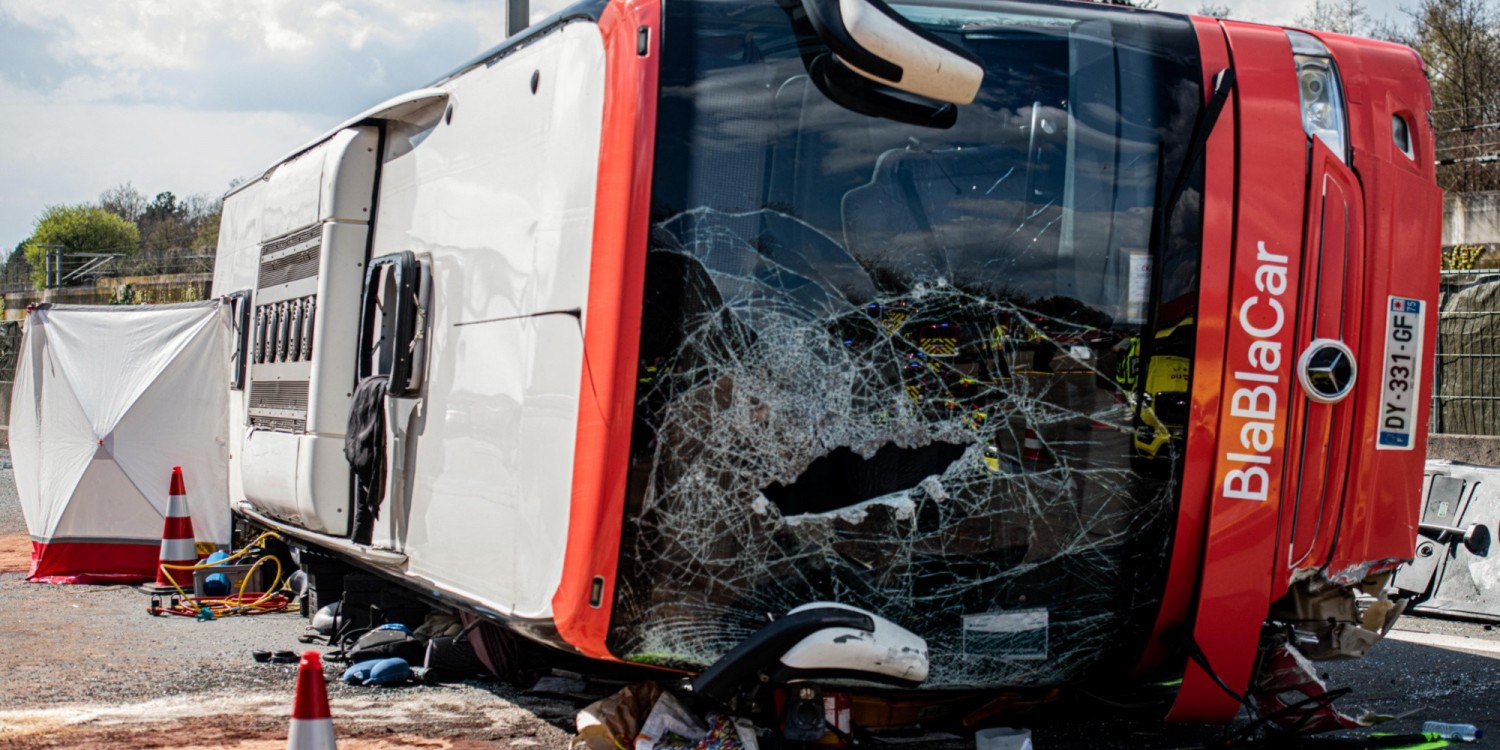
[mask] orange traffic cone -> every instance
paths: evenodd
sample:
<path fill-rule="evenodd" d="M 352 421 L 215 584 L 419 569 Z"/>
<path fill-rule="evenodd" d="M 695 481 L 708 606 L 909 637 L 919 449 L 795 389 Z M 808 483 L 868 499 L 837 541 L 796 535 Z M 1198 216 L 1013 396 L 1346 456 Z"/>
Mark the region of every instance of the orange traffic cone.
<path fill-rule="evenodd" d="M 163 565 L 177 565 L 192 566 L 198 562 L 195 537 L 190 516 L 181 468 L 174 466 L 170 484 L 168 508 L 165 518 L 155 584 L 162 587 L 171 586 L 172 582 L 168 577 Z M 191 582 L 191 571 L 176 571 L 172 577 L 180 585 Z"/>
<path fill-rule="evenodd" d="M 287 750 L 332 750 L 336 749 L 335 732 L 331 719 L 322 664 L 319 652 L 310 650 L 303 652 L 300 662 L 293 709 L 287 746 Z"/>

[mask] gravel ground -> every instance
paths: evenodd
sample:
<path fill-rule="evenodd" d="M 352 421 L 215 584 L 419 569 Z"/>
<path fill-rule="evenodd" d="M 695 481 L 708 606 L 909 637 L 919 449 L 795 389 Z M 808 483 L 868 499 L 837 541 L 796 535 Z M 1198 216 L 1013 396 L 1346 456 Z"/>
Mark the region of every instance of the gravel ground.
<path fill-rule="evenodd" d="M 25 521 L 16 492 L 10 453 L 8 448 L 0 448 L 0 534 L 21 533 L 26 531 Z"/>
<path fill-rule="evenodd" d="M 0 747 L 47 747 L 278 748 L 284 746 L 296 667 L 257 664 L 249 657 L 252 650 L 301 650 L 306 621 L 293 613 L 202 622 L 180 617 L 154 617 L 145 612 L 149 598 L 133 587 L 31 585 L 23 581 L 30 548 L 15 492 L 8 452 L 0 450 L 0 686 Z M 565 748 L 578 704 L 527 694 L 499 681 L 473 681 L 450 686 L 373 689 L 338 684 L 338 667 L 325 670 L 341 748 Z M 1362 660 L 1318 664 L 1331 687 L 1352 686 L 1354 693 L 1339 702 L 1345 712 L 1414 713 L 1389 727 L 1396 732 L 1416 731 L 1423 719 L 1469 722 L 1493 729 L 1500 726 L 1500 633 L 1483 624 L 1410 617 L 1400 622 L 1401 640 L 1387 640 Z M 1151 712 L 1118 712 L 1103 702 L 1082 698 L 1031 717 L 1038 750 L 1205 747 L 1224 734 L 1219 728 L 1163 727 Z M 972 743 L 956 738 L 942 747 L 973 747 Z M 1442 648 L 1423 641 L 1444 639 Z"/>
<path fill-rule="evenodd" d="M 25 583 L 25 564 L 0 567 L 0 716 L 0 747 L 282 747 L 295 687 L 296 665 L 257 664 L 250 656 L 252 650 L 304 650 L 296 638 L 307 630 L 300 614 L 275 614 L 201 622 L 188 618 L 147 614 L 149 597 L 132 586 L 62 586 Z M 467 682 L 454 685 L 375 689 L 347 686 L 337 681 L 341 668 L 329 664 L 325 671 L 341 747 L 396 748 L 565 747 L 576 709 L 572 703 L 527 696 L 502 682 Z M 0 450 L 0 560 L 29 560 L 29 539 L 16 494 L 8 451 Z"/>
<path fill-rule="evenodd" d="M 301 650 L 309 647 L 296 642 L 306 623 L 298 614 L 275 614 L 203 622 L 181 617 L 153 617 L 146 612 L 148 597 L 133 587 L 57 586 L 24 583 L 22 572 L 0 573 L 0 622 L 0 658 L 8 694 L 0 703 L 0 747 L 124 745 L 174 747 L 203 742 L 202 728 L 220 724 L 222 732 L 207 746 L 229 745 L 229 741 L 284 738 L 295 685 L 296 666 L 254 663 L 251 650 Z M 376 689 L 347 686 L 336 681 L 341 668 L 330 664 L 325 669 L 336 725 L 342 738 L 380 738 L 383 747 L 565 747 L 575 705 L 525 696 L 501 682 L 468 682 L 450 686 Z M 175 744 L 173 729 L 193 729 Z M 430 744 L 436 740 L 461 740 L 461 745 Z"/>

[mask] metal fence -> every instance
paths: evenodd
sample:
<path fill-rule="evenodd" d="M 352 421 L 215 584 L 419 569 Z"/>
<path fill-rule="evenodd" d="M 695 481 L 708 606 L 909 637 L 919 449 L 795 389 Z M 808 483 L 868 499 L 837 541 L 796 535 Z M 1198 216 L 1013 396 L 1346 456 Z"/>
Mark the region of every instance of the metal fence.
<path fill-rule="evenodd" d="M 213 273 L 215 256 L 211 254 L 198 254 L 184 250 L 166 252 L 143 252 L 133 255 L 63 254 L 58 263 L 55 277 L 49 277 L 45 283 L 40 283 L 43 273 L 26 267 L 14 266 L 0 273 L 0 294 L 24 291 L 45 287 L 89 285 L 106 278 L 137 277 Z"/>
<path fill-rule="evenodd" d="M 1437 340 L 1434 344 L 1435 364 L 1432 388 L 1432 433 L 1500 436 L 1500 269 L 1443 271 L 1440 289 Z"/>
<path fill-rule="evenodd" d="M 19 356 L 22 330 L 21 323 L 17 321 L 0 321 L 0 434 L 8 434 L 12 389 L 17 361 Z"/>

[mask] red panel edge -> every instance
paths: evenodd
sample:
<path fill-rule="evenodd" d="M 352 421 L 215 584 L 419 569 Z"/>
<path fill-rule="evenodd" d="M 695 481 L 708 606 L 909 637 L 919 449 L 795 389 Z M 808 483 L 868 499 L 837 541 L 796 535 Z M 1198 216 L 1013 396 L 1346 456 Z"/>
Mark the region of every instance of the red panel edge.
<path fill-rule="evenodd" d="M 1287 171 L 1290 165 L 1305 164 L 1307 140 L 1300 123 L 1299 102 L 1290 44 L 1282 29 L 1224 21 L 1236 65 L 1239 138 L 1238 212 L 1235 230 L 1235 255 L 1221 407 L 1209 522 L 1191 634 L 1213 675 L 1197 662 L 1189 661 L 1168 722 L 1227 723 L 1238 713 L 1241 704 L 1219 686 L 1242 692 L 1250 685 L 1261 628 L 1272 598 L 1281 475 L 1289 435 L 1286 428 L 1292 389 L 1293 338 L 1302 260 L 1306 176 Z M 1252 416 L 1232 413 L 1236 391 L 1267 388 L 1276 395 L 1270 418 L 1274 437 L 1267 449 L 1256 453 L 1240 448 Z M 1277 342 L 1281 353 L 1278 366 L 1257 373 L 1247 359 L 1253 341 Z M 1288 279 L 1282 294 L 1257 291 L 1255 274 L 1264 263 L 1280 266 Z M 1253 481 L 1230 471 L 1259 473 L 1262 491 L 1259 498 L 1230 496 L 1231 476 L 1238 490 L 1252 489 Z M 1246 405 L 1246 410 L 1266 408 L 1263 392 Z M 1278 320 L 1273 298 L 1283 307 Z M 1261 255 L 1282 259 L 1273 264 Z"/>
<path fill-rule="evenodd" d="M 1193 392 L 1178 511 L 1165 588 L 1151 635 L 1133 673 L 1139 678 L 1150 678 L 1167 660 L 1169 649 L 1164 637 L 1186 624 L 1192 603 L 1204 546 L 1220 408 L 1232 253 L 1235 198 L 1235 103 L 1231 98 L 1205 150 L 1204 231 L 1194 352 Z M 1222 27 L 1214 19 L 1194 18 L 1203 70 L 1205 100 L 1211 96 L 1216 74 L 1232 64 Z"/>
<path fill-rule="evenodd" d="M 83 542 L 58 542 L 44 543 L 33 540 L 31 566 L 26 580 L 31 582 L 57 584 L 135 584 L 154 580 L 160 551 L 159 543 Z"/>
<path fill-rule="evenodd" d="M 613 660 L 606 643 L 614 597 L 627 478 L 640 329 L 655 128 L 660 29 L 659 0 L 617 0 L 606 7 L 598 23 L 605 45 L 606 81 L 584 347 L 568 536 L 561 580 L 552 600 L 554 623 L 560 636 L 584 655 Z M 645 57 L 637 54 L 638 28 L 649 27 L 651 49 Z M 596 576 L 604 582 L 597 607 L 589 604 Z"/>
<path fill-rule="evenodd" d="M 1324 38 L 1345 71 L 1351 71 L 1364 83 L 1365 127 L 1351 127 L 1359 178 L 1366 191 L 1367 238 L 1385 252 L 1367 262 L 1364 307 L 1372 325 L 1364 340 L 1362 372 L 1377 373 L 1385 366 L 1383 326 L 1390 295 L 1423 299 L 1428 311 L 1423 340 L 1430 347 L 1436 342 L 1441 240 L 1442 192 L 1436 185 L 1434 132 L 1425 115 L 1433 106 L 1419 55 L 1409 48 L 1325 34 Z M 1340 535 L 1326 564 L 1328 577 L 1347 581 L 1392 568 L 1397 561 L 1413 558 L 1420 512 L 1431 400 L 1417 398 L 1417 422 L 1410 451 L 1380 450 L 1376 439 L 1382 416 L 1378 391 L 1358 406 L 1352 433 L 1363 438 L 1356 446 L 1358 463 L 1346 478 L 1344 507 L 1339 518 Z M 1414 149 L 1411 157 L 1396 149 L 1383 125 L 1394 115 L 1403 115 L 1411 125 Z M 1434 357 L 1424 355 L 1417 391 L 1429 389 L 1434 381 Z"/>

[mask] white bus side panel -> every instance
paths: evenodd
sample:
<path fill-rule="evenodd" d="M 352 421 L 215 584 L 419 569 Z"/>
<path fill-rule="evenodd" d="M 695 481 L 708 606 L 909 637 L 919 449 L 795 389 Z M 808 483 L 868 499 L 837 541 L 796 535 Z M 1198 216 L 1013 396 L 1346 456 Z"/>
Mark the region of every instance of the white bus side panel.
<path fill-rule="evenodd" d="M 347 536 L 350 526 L 350 470 L 342 451 L 354 381 L 355 342 L 379 139 L 375 126 L 363 125 L 340 129 L 319 144 L 276 166 L 260 179 L 261 215 L 255 298 L 256 320 L 263 311 L 281 321 L 264 329 L 253 321 L 250 351 L 262 352 L 261 341 L 267 341 L 263 357 L 252 357 L 249 370 L 244 444 L 240 466 L 244 495 L 258 510 L 317 532 Z"/>
<path fill-rule="evenodd" d="M 222 210 L 214 273 L 212 294 L 218 296 L 255 287 L 259 268 L 263 198 L 263 185 L 259 182 L 244 187 L 226 199 Z"/>
<path fill-rule="evenodd" d="M 260 184 L 245 187 L 225 200 L 221 217 L 212 291 L 215 297 L 245 290 L 254 290 L 259 266 L 259 247 L 261 235 L 262 193 Z M 229 501 L 232 507 L 245 499 L 240 471 L 244 445 L 245 391 L 230 389 L 228 401 Z"/>
<path fill-rule="evenodd" d="M 374 544 L 406 552 L 409 572 L 514 616 L 549 618 L 566 545 L 582 358 L 581 315 L 586 304 L 604 92 L 604 47 L 597 26 L 579 21 L 487 67 L 480 67 L 451 82 L 453 117 L 412 140 L 389 133 L 375 231 L 375 257 L 408 250 L 430 260 L 432 273 L 431 350 L 422 406 L 412 427 L 411 498 L 387 498 Z"/>

